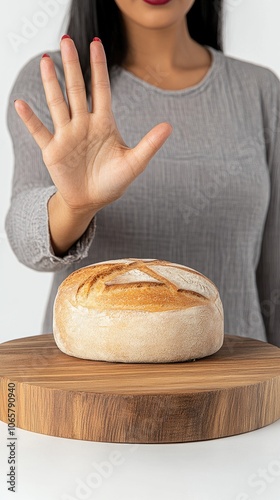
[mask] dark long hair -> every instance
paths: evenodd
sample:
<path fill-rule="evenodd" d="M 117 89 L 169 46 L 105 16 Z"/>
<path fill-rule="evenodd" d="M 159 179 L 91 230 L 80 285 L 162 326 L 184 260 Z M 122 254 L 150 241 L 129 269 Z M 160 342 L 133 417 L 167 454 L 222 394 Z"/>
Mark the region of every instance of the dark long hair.
<path fill-rule="evenodd" d="M 72 0 L 68 29 L 68 33 L 74 40 L 78 50 L 82 69 L 87 88 L 89 87 L 90 77 L 89 46 L 94 36 L 100 37 L 103 43 L 106 52 L 109 74 L 115 65 L 121 66 L 127 56 L 128 46 L 125 27 L 120 10 L 114 0 Z M 192 39 L 202 45 L 207 45 L 223 52 L 223 0 L 196 0 L 186 16 L 189 33 Z"/>

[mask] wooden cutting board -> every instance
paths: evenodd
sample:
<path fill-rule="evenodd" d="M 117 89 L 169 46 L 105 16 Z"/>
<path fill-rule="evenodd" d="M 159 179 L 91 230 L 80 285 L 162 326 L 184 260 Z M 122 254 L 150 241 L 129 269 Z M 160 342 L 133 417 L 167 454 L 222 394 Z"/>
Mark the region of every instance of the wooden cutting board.
<path fill-rule="evenodd" d="M 48 334 L 15 340 L 0 345 L 0 420 L 7 422 L 8 382 L 15 383 L 16 404 L 15 409 L 17 427 L 38 433 L 67 438 L 96 441 L 127 443 L 169 443 L 205 440 L 239 434 L 265 426 L 280 418 L 280 348 L 252 339 L 226 335 L 224 344 L 218 353 L 201 360 L 166 364 L 128 364 L 83 360 L 65 355 L 56 346 L 53 335 Z"/>

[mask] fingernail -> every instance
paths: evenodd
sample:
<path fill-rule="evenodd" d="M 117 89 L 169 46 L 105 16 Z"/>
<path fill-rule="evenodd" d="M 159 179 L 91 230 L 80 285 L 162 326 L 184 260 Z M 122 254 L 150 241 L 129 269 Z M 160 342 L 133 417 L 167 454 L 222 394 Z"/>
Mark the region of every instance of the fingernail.
<path fill-rule="evenodd" d="M 46 53 L 42 55 L 42 58 L 50 58 L 50 56 Z"/>
<path fill-rule="evenodd" d="M 93 41 L 97 41 L 102 43 L 101 39 L 99 37 L 95 37 L 94 36 Z"/>
<path fill-rule="evenodd" d="M 71 39 L 72 38 L 68 35 L 66 34 L 62 36 L 61 40 L 67 39 Z"/>

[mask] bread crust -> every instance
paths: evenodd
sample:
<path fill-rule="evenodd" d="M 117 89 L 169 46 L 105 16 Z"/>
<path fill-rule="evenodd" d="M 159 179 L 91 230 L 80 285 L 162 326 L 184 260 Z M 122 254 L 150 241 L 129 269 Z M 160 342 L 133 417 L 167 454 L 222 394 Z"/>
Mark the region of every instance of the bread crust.
<path fill-rule="evenodd" d="M 54 337 L 59 348 L 66 354 L 86 359 L 119 362 L 172 362 L 204 357 L 213 354 L 222 346 L 224 335 L 224 320 L 223 309 L 218 290 L 213 282 L 199 272 L 181 265 L 154 259 L 121 259 L 98 263 L 80 269 L 69 276 L 59 287 L 54 306 Z"/>

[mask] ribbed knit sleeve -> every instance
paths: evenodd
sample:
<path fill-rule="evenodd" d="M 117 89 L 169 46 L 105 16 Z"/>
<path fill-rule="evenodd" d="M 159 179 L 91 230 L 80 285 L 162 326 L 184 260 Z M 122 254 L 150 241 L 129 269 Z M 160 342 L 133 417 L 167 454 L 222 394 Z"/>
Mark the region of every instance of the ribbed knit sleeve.
<path fill-rule="evenodd" d="M 11 247 L 20 262 L 33 269 L 40 271 L 58 271 L 86 257 L 95 234 L 95 218 L 91 223 L 87 231 L 62 259 L 54 255 L 51 244 L 49 230 L 47 205 L 50 198 L 56 191 L 42 158 L 41 151 L 15 111 L 14 100 L 22 99 L 28 103 L 36 114 L 51 132 L 53 132 L 53 125 L 46 101 L 40 73 L 40 55 L 28 63 L 21 71 L 13 87 L 9 98 L 7 119 L 14 150 L 14 170 L 11 203 L 6 219 L 6 231 Z M 51 54 L 55 63 L 59 81 L 63 90 L 64 86 L 60 54 L 56 52 Z"/>
<path fill-rule="evenodd" d="M 262 314 L 266 330 L 267 340 L 272 343 L 280 347 L 280 82 L 277 76 L 272 72 L 270 72 L 271 82 L 269 90 L 264 97 L 264 118 L 266 122 L 264 130 L 267 147 L 267 158 L 270 180 L 270 201 L 263 236 L 260 258 L 257 271 L 257 282 L 260 300 Z"/>

